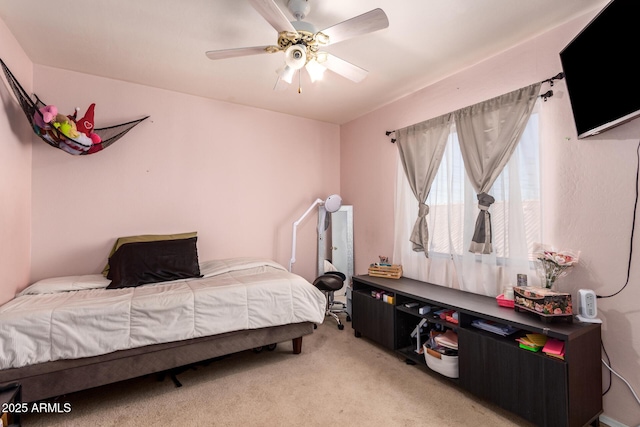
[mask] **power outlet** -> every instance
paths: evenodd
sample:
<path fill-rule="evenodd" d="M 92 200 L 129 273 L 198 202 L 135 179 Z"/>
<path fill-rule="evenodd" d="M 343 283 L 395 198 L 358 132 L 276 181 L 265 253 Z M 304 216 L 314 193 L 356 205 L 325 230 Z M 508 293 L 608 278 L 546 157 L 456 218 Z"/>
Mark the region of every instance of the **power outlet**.
<path fill-rule="evenodd" d="M 580 307 L 580 315 L 591 318 L 596 317 L 597 313 L 596 302 L 596 298 L 593 291 L 584 290 L 580 290 L 579 292 L 581 304 Z"/>
<path fill-rule="evenodd" d="M 593 290 L 583 289 L 578 290 L 579 311 L 579 315 L 577 316 L 580 321 L 587 322 L 598 323 L 602 322 L 597 318 L 597 298 Z"/>

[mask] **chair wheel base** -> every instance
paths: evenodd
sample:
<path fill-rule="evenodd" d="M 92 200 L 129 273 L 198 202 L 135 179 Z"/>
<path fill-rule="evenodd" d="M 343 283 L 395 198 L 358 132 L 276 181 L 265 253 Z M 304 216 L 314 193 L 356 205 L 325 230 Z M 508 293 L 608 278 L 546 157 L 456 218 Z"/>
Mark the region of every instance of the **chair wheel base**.
<path fill-rule="evenodd" d="M 338 327 L 339 330 L 343 330 L 344 329 L 344 325 L 343 324 L 339 324 Z"/>

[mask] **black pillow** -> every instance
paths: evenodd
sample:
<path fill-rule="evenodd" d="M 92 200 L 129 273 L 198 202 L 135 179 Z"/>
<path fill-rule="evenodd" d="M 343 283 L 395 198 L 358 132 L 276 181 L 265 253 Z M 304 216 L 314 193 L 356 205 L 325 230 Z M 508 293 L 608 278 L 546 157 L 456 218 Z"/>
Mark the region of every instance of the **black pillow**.
<path fill-rule="evenodd" d="M 107 277 L 112 280 L 107 289 L 111 289 L 127 287 L 134 287 L 145 284 L 161 282 L 187 278 L 201 277 L 198 260 L 197 249 L 197 237 L 182 239 L 142 242 L 123 243 L 109 259 L 109 272 Z"/>

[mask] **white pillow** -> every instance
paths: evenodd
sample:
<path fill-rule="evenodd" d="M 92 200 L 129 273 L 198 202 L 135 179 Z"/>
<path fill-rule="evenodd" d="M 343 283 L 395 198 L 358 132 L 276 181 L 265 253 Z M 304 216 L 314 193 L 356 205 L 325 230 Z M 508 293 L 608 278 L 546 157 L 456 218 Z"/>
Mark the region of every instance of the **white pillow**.
<path fill-rule="evenodd" d="M 21 291 L 17 296 L 43 294 L 49 294 L 61 292 L 84 290 L 85 289 L 95 289 L 106 288 L 111 281 L 100 274 L 94 274 L 90 275 L 70 276 L 49 278 L 38 281 Z"/>

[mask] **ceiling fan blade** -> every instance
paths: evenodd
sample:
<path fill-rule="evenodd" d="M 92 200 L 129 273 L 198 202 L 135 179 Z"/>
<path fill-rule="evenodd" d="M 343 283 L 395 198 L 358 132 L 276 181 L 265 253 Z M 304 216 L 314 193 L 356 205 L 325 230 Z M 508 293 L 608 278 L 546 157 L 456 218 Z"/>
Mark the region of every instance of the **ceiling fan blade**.
<path fill-rule="evenodd" d="M 357 83 L 363 80 L 368 75 L 368 71 L 351 63 L 339 58 L 334 55 L 323 52 L 318 54 L 319 58 L 326 55 L 326 58 L 320 64 L 332 71 L 344 77 Z"/>
<path fill-rule="evenodd" d="M 382 9 L 377 8 L 358 16 L 334 25 L 322 31 L 321 32 L 329 37 L 329 44 L 334 44 L 351 38 L 357 36 L 377 31 L 389 27 L 389 22 L 387 16 Z"/>
<path fill-rule="evenodd" d="M 234 48 L 230 49 L 226 49 L 210 51 L 206 52 L 206 56 L 210 59 L 214 60 L 253 55 L 267 53 L 266 49 L 270 46 L 256 46 L 254 47 Z"/>
<path fill-rule="evenodd" d="M 278 33 L 285 31 L 290 32 L 297 32 L 293 25 L 282 11 L 276 4 L 274 0 L 249 0 L 254 9 L 274 28 L 278 31 Z"/>

